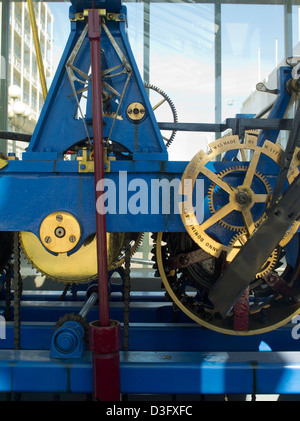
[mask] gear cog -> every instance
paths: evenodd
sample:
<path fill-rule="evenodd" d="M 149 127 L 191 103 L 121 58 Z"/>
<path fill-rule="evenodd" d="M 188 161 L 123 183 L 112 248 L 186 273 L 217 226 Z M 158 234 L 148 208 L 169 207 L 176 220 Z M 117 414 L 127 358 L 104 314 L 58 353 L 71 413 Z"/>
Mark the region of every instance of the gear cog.
<path fill-rule="evenodd" d="M 44 247 L 37 236 L 30 232 L 20 232 L 20 239 L 21 247 L 29 263 L 39 272 L 43 275 L 52 280 L 66 283 L 87 283 L 97 278 L 98 271 L 97 268 L 97 254 L 96 235 L 88 237 L 81 247 L 77 251 L 70 255 L 66 253 L 51 254 Z M 125 233 L 107 233 L 108 259 L 108 269 L 111 270 L 123 265 L 125 259 L 124 254 L 124 245 Z M 142 241 L 143 233 L 132 233 L 131 248 L 131 256 L 136 252 Z"/>
<path fill-rule="evenodd" d="M 250 236 L 264 218 L 271 199 L 272 192 L 269 184 L 264 175 L 258 170 L 260 164 L 264 165 L 265 157 L 280 167 L 284 153 L 280 146 L 266 140 L 262 146 L 257 145 L 257 136 L 250 133 L 245 134 L 244 143 L 240 143 L 239 136 L 233 135 L 218 139 L 209 145 L 210 149 L 208 153 L 201 151 L 191 160 L 183 174 L 181 187 L 184 192 L 185 180 L 192 180 L 192 187 L 199 175 L 206 178 L 212 184 L 208 193 L 208 204 L 212 215 L 199 225 L 194 210 L 192 192 L 187 192 L 181 216 L 184 225 L 187 231 L 196 244 L 214 257 L 218 257 L 223 252 L 233 260 L 235 249 L 228 244 L 230 240 L 218 237 L 218 225 L 220 230 L 220 225 L 235 231 L 245 230 Z M 208 164 L 213 162 L 217 156 L 232 150 L 239 150 L 243 156 L 247 150 L 252 156 L 248 166 L 233 166 L 221 173 L 217 173 L 211 170 Z M 289 242 L 300 223 L 298 220 L 280 242 L 281 248 Z M 287 180 L 290 184 L 299 172 L 296 165 L 292 162 L 291 168 L 287 176 Z"/>
<path fill-rule="evenodd" d="M 163 97 L 163 99 L 156 103 L 153 107 L 153 111 L 154 111 L 160 107 L 163 103 L 167 102 L 171 110 L 171 111 L 173 118 L 173 122 L 176 123 L 178 122 L 178 116 L 177 111 L 173 102 L 167 94 L 161 89 L 153 85 L 148 83 L 144 83 L 144 87 L 158 93 L 159 95 Z M 165 143 L 166 149 L 170 146 L 174 139 L 177 132 L 176 130 L 172 130 L 171 136 L 167 137 L 163 136 Z"/>
<path fill-rule="evenodd" d="M 218 205 L 218 201 L 222 201 L 222 197 L 224 192 L 213 182 L 208 189 L 208 206 L 211 214 L 215 213 Z M 229 167 L 219 173 L 219 177 L 225 181 L 227 176 L 234 175 L 237 181 L 239 176 L 243 176 L 239 178 L 244 179 L 246 173 L 248 169 L 248 167 L 244 165 L 240 165 L 233 167 Z M 271 195 L 272 189 L 270 184 L 265 176 L 259 171 L 255 171 L 253 181 L 262 191 L 263 189 L 266 195 Z M 239 231 L 244 230 L 244 225 L 241 219 L 241 225 L 236 225 L 232 223 L 226 222 L 226 217 L 218 221 L 220 225 L 230 230 L 235 231 Z M 255 221 L 255 226 L 257 227 L 261 220 L 262 216 Z"/>

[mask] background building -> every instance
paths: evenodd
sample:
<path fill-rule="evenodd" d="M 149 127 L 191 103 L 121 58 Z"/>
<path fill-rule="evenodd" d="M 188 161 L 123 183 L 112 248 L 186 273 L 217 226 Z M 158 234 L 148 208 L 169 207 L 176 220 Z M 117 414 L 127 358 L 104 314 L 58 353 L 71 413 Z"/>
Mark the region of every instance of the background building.
<path fill-rule="evenodd" d="M 44 101 L 42 93 L 38 68 L 27 2 L 11 2 L 9 24 L 10 28 L 9 45 L 8 96 L 8 115 L 10 130 L 32 134 Z M 52 80 L 53 64 L 53 28 L 54 18 L 46 2 L 34 2 L 35 14 L 46 78 L 48 83 Z M 8 142 L 7 152 L 16 152 L 19 156 L 24 148 L 24 144 Z"/>

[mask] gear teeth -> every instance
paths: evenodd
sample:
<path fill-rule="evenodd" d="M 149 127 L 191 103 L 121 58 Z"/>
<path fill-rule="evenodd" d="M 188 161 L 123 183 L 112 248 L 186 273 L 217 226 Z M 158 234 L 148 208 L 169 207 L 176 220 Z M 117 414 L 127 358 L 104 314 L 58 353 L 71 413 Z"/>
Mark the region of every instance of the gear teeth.
<path fill-rule="evenodd" d="M 228 167 L 219 173 L 218 173 L 221 178 L 230 173 L 237 171 L 245 171 L 247 170 L 247 166 L 242 165 L 238 165 L 236 166 L 232 166 Z M 216 211 L 213 204 L 213 197 L 214 189 L 216 185 L 217 184 L 213 183 L 209 187 L 207 196 L 208 200 L 208 207 L 211 214 L 215 213 Z M 243 230 L 243 227 L 238 227 L 227 223 L 221 220 L 217 222 L 222 226 L 222 227 L 230 230 L 231 231 L 235 231 L 239 233 Z"/>
<path fill-rule="evenodd" d="M 233 173 L 239 171 L 247 171 L 249 166 L 241 165 L 236 166 L 232 166 L 228 167 L 219 173 L 219 176 L 222 178 L 228 174 Z M 209 186 L 207 196 L 209 212 L 212 214 L 216 212 L 213 202 L 213 198 L 215 183 L 213 183 Z M 267 194 L 271 194 L 272 190 L 271 186 L 268 180 L 265 175 L 258 171 L 255 171 L 255 175 L 263 184 L 265 188 Z M 222 220 L 217 221 L 222 227 L 227 229 L 231 231 L 238 232 L 236 233 L 241 234 L 244 227 L 241 227 L 226 223 Z M 260 221 L 259 219 L 255 224 L 256 228 Z"/>
<path fill-rule="evenodd" d="M 47 279 L 52 281 L 55 282 L 70 283 L 70 280 L 65 280 L 58 278 L 56 278 L 48 274 L 43 271 L 38 267 L 37 267 L 27 254 L 21 238 L 21 233 L 19 233 L 19 237 L 20 247 L 29 265 L 30 264 L 31 264 L 31 268 L 36 270 L 41 275 L 46 277 Z M 96 279 L 97 277 L 98 276 L 95 276 L 84 279 L 83 281 L 73 281 L 72 283 L 74 284 L 87 283 L 92 281 Z"/>
<path fill-rule="evenodd" d="M 177 123 L 178 121 L 178 115 L 177 111 L 173 102 L 167 94 L 161 89 L 153 85 L 148 83 L 144 83 L 144 87 L 152 90 L 155 91 L 164 97 L 168 103 L 171 109 L 173 115 L 174 123 Z M 177 132 L 177 130 L 173 130 L 171 135 L 165 145 L 167 149 L 170 146 L 174 139 Z"/>
<path fill-rule="evenodd" d="M 260 134 L 260 130 L 254 129 L 247 129 L 249 130 L 245 130 L 245 135 L 248 134 L 254 135 L 257 136 Z"/>
<path fill-rule="evenodd" d="M 92 281 L 96 280 L 98 275 L 88 277 L 78 281 L 72 281 L 51 276 L 51 275 L 43 271 L 37 266 L 34 263 L 27 254 L 24 245 L 23 246 L 21 235 L 19 234 L 20 247 L 27 261 L 31 266 L 31 268 L 36 270 L 40 274 L 50 280 L 54 282 L 70 283 L 75 284 L 88 283 Z M 144 233 L 139 233 L 137 238 L 134 244 L 131 249 L 131 258 L 143 242 Z M 122 265 L 125 259 L 124 257 L 109 266 L 109 270 L 111 270 Z"/>

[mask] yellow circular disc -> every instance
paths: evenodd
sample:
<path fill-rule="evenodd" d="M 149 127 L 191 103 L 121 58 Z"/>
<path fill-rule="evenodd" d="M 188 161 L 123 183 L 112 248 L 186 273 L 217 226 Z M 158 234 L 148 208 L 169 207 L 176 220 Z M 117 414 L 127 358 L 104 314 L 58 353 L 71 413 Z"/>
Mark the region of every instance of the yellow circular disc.
<path fill-rule="evenodd" d="M 36 235 L 29 232 L 21 232 L 20 237 L 21 245 L 26 256 L 33 265 L 36 268 L 44 275 L 49 278 L 65 282 L 74 282 L 76 283 L 89 281 L 97 276 L 97 257 L 96 253 L 97 249 L 96 244 L 96 237 L 94 236 L 93 240 L 87 243 L 82 245 L 78 251 L 68 256 L 67 253 L 61 253 L 54 255 L 46 250 Z"/>
<path fill-rule="evenodd" d="M 81 235 L 81 231 L 80 224 L 74 216 L 66 212 L 58 211 L 50 214 L 42 221 L 39 232 L 41 241 L 46 248 L 52 252 L 57 253 L 65 253 L 71 250 L 78 244 Z"/>
<path fill-rule="evenodd" d="M 135 103 L 131 103 L 127 108 L 127 114 L 128 116 L 131 120 L 138 121 L 145 117 L 145 109 L 144 105 L 138 102 L 133 102 Z"/>
<path fill-rule="evenodd" d="M 88 282 L 97 277 L 97 248 L 96 235 L 89 237 L 78 250 L 72 254 L 62 253 L 55 255 L 46 250 L 36 235 L 30 232 L 20 232 L 20 240 L 22 248 L 29 262 L 40 272 L 48 278 L 59 281 L 71 283 L 81 283 Z M 108 266 L 109 268 L 119 257 L 124 240 L 124 233 L 107 233 L 107 240 L 108 250 L 107 254 Z"/>

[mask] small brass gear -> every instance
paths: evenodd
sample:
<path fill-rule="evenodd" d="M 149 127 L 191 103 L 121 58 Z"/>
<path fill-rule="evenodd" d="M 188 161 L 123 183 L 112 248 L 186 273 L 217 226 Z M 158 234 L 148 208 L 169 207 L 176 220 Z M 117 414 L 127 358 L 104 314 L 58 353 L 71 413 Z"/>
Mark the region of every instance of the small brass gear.
<path fill-rule="evenodd" d="M 154 105 L 153 106 L 153 111 L 154 111 L 159 108 L 162 104 L 167 103 L 170 109 L 174 123 L 178 123 L 178 116 L 177 111 L 173 102 L 167 94 L 161 89 L 153 85 L 148 83 L 144 83 L 145 88 L 153 91 L 158 93 L 162 98 L 161 100 Z M 172 134 L 168 137 L 162 136 L 165 142 L 166 149 L 170 146 L 174 139 L 177 132 L 177 130 L 174 130 L 170 133 Z"/>
<path fill-rule="evenodd" d="M 278 256 L 279 256 L 277 248 L 273 250 L 273 251 L 260 270 L 256 275 L 256 279 L 262 278 L 264 276 L 270 273 L 276 266 L 278 260 Z M 246 232 L 242 233 L 239 233 L 233 236 L 229 244 L 232 247 L 239 250 L 247 241 L 249 236 Z"/>
<path fill-rule="evenodd" d="M 130 251 L 130 257 L 132 257 L 137 251 L 141 245 L 143 241 L 144 235 L 144 233 L 137 233 L 136 238 L 133 239 L 130 243 L 131 248 Z M 109 267 L 109 270 L 111 270 L 121 266 L 125 261 L 125 249 L 124 251 L 122 247 L 121 252 L 121 253 L 118 259 L 113 262 Z"/>
<path fill-rule="evenodd" d="M 229 174 L 241 172 L 246 174 L 248 167 L 244 165 L 238 165 L 233 167 L 229 167 L 222 171 L 218 174 L 221 179 L 225 178 Z M 214 203 L 214 196 L 216 185 L 217 184 L 213 183 L 209 186 L 207 198 L 208 196 L 208 206 L 211 214 L 215 214 L 216 210 Z M 265 190 L 265 194 L 271 195 L 272 189 L 270 184 L 265 176 L 259 171 L 255 171 L 254 176 L 256 178 L 261 182 Z M 244 226 L 239 226 L 228 223 L 222 219 L 218 221 L 220 225 L 230 230 L 239 232 L 244 231 Z M 261 221 L 262 217 L 260 217 L 255 223 L 256 228 Z"/>

